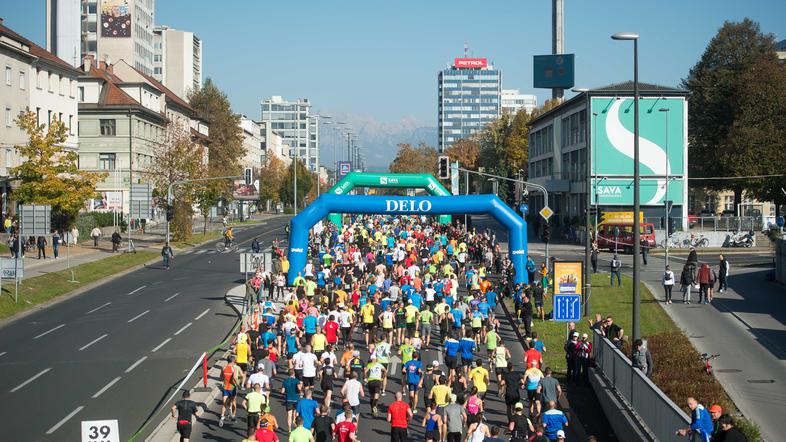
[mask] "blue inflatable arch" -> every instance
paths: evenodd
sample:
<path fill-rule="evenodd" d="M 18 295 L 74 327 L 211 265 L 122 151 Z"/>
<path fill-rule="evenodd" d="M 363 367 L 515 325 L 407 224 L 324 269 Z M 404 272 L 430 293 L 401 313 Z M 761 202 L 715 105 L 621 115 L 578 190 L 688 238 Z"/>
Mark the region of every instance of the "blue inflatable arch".
<path fill-rule="evenodd" d="M 307 261 L 309 230 L 318 222 L 330 213 L 409 215 L 416 214 L 434 215 L 463 213 L 472 214 L 490 214 L 509 231 L 509 255 L 516 272 L 515 283 L 527 283 L 528 276 L 525 267 L 527 252 L 527 243 L 526 222 L 494 194 L 455 196 L 430 196 L 408 197 L 345 195 L 323 194 L 292 219 L 290 232 L 288 284 L 292 285 L 299 272 L 303 270 Z"/>

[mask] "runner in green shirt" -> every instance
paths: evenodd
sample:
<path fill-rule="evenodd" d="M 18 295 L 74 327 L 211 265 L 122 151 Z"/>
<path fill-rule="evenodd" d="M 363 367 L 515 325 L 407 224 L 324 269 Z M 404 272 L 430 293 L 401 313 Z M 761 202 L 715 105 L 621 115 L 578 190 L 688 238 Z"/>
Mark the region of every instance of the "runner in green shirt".
<path fill-rule="evenodd" d="M 289 437 L 289 441 L 294 442 L 314 442 L 314 437 L 311 431 L 307 429 L 303 426 L 304 421 L 302 416 L 298 416 L 296 419 L 297 428 L 290 432 Z"/>
<path fill-rule="evenodd" d="M 431 331 L 433 319 L 434 315 L 429 306 L 425 306 L 424 310 L 420 312 L 420 317 L 421 327 L 420 325 L 421 336 L 424 342 L 425 348 L 429 347 L 430 341 Z"/>
<path fill-rule="evenodd" d="M 399 353 L 401 356 L 401 361 L 402 365 L 408 362 L 413 359 L 413 355 L 415 348 L 411 344 L 410 337 L 405 337 L 404 342 L 399 349 Z"/>
<path fill-rule="evenodd" d="M 491 358 L 498 344 L 499 336 L 495 328 L 493 328 L 486 333 L 485 342 L 486 344 L 488 357 Z"/>
<path fill-rule="evenodd" d="M 372 411 L 372 416 L 376 417 L 377 411 L 377 404 L 382 388 L 382 380 L 386 377 L 387 371 L 382 363 L 377 362 L 377 358 L 375 354 L 370 356 L 370 361 L 365 368 L 365 375 L 370 397 L 370 403 Z"/>

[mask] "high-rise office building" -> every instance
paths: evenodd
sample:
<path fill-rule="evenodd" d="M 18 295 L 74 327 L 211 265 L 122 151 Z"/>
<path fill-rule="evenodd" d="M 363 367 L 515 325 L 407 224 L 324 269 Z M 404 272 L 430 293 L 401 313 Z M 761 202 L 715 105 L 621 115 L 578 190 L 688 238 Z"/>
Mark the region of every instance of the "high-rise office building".
<path fill-rule="evenodd" d="M 190 90 L 199 89 L 202 82 L 202 41 L 194 33 L 169 28 L 165 26 L 157 26 L 154 30 L 153 76 L 178 95 L 185 98 Z"/>
<path fill-rule="evenodd" d="M 147 74 L 153 74 L 153 33 L 155 0 L 46 0 L 46 49 L 75 66 L 80 66 L 85 56 L 92 55 L 96 60 L 113 62 L 122 60 Z"/>
<path fill-rule="evenodd" d="M 513 116 L 521 109 L 524 109 L 527 113 L 531 113 L 537 106 L 537 95 L 522 94 L 516 89 L 503 89 L 500 96 L 501 104 L 501 114 L 506 112 Z"/>
<path fill-rule="evenodd" d="M 499 118 L 500 114 L 501 72 L 488 63 L 486 58 L 455 58 L 453 65 L 440 72 L 438 76 L 438 95 L 439 99 L 438 112 L 439 150 L 443 151 L 459 139 L 467 137 L 482 130 L 485 126 Z"/>
<path fill-rule="evenodd" d="M 317 172 L 319 160 L 319 119 L 309 113 L 312 106 L 308 99 L 299 99 L 295 101 L 286 101 L 280 96 L 273 96 L 269 99 L 261 102 L 261 121 L 267 124 L 270 129 L 281 136 L 283 143 L 290 146 L 289 156 L 304 163 L 310 171 Z"/>

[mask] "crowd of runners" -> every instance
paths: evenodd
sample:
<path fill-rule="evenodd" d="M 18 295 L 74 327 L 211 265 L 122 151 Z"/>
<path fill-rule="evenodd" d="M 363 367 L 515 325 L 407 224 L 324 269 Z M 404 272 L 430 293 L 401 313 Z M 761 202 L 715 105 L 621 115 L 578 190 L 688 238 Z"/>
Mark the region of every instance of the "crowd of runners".
<path fill-rule="evenodd" d="M 259 296 L 234 341 L 233 352 L 222 372 L 222 403 L 219 426 L 237 425 L 238 416 L 245 417 L 246 441 L 275 441 L 281 433 L 292 442 L 358 441 L 358 428 L 371 418 L 388 422 L 392 441 L 404 441 L 413 434 L 407 431 L 421 426 L 425 442 L 471 442 L 511 440 L 515 442 L 564 440 L 568 421 L 556 404 L 562 389 L 549 368 L 543 367 L 544 344 L 534 336 L 522 360 L 512 360 L 509 346 L 500 335 L 500 303 L 505 296 L 515 299 L 520 315 L 522 297 L 538 295 L 542 307 L 541 273 L 533 269 L 530 278 L 539 282 L 528 287 L 513 284 L 514 269 L 492 232 L 465 231 L 453 225 L 442 225 L 427 217 L 358 216 L 342 228 L 329 225 L 311 237 L 308 263 L 289 288 L 281 289 L 283 273 L 257 274 L 250 282 Z M 508 412 L 491 418 L 485 412 L 488 400 L 503 401 Z M 285 422 L 278 421 L 272 412 L 278 407 L 286 410 Z M 190 425 L 183 422 L 181 434 L 188 436 Z"/>

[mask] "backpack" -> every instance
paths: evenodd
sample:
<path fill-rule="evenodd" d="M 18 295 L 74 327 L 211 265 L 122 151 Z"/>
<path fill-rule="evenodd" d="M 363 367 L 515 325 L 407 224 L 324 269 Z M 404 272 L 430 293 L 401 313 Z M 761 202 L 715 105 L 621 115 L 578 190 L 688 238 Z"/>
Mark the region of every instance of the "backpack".
<path fill-rule="evenodd" d="M 664 280 L 666 281 L 670 281 L 674 278 L 672 278 L 672 273 L 669 272 L 665 272 L 664 275 Z"/>

